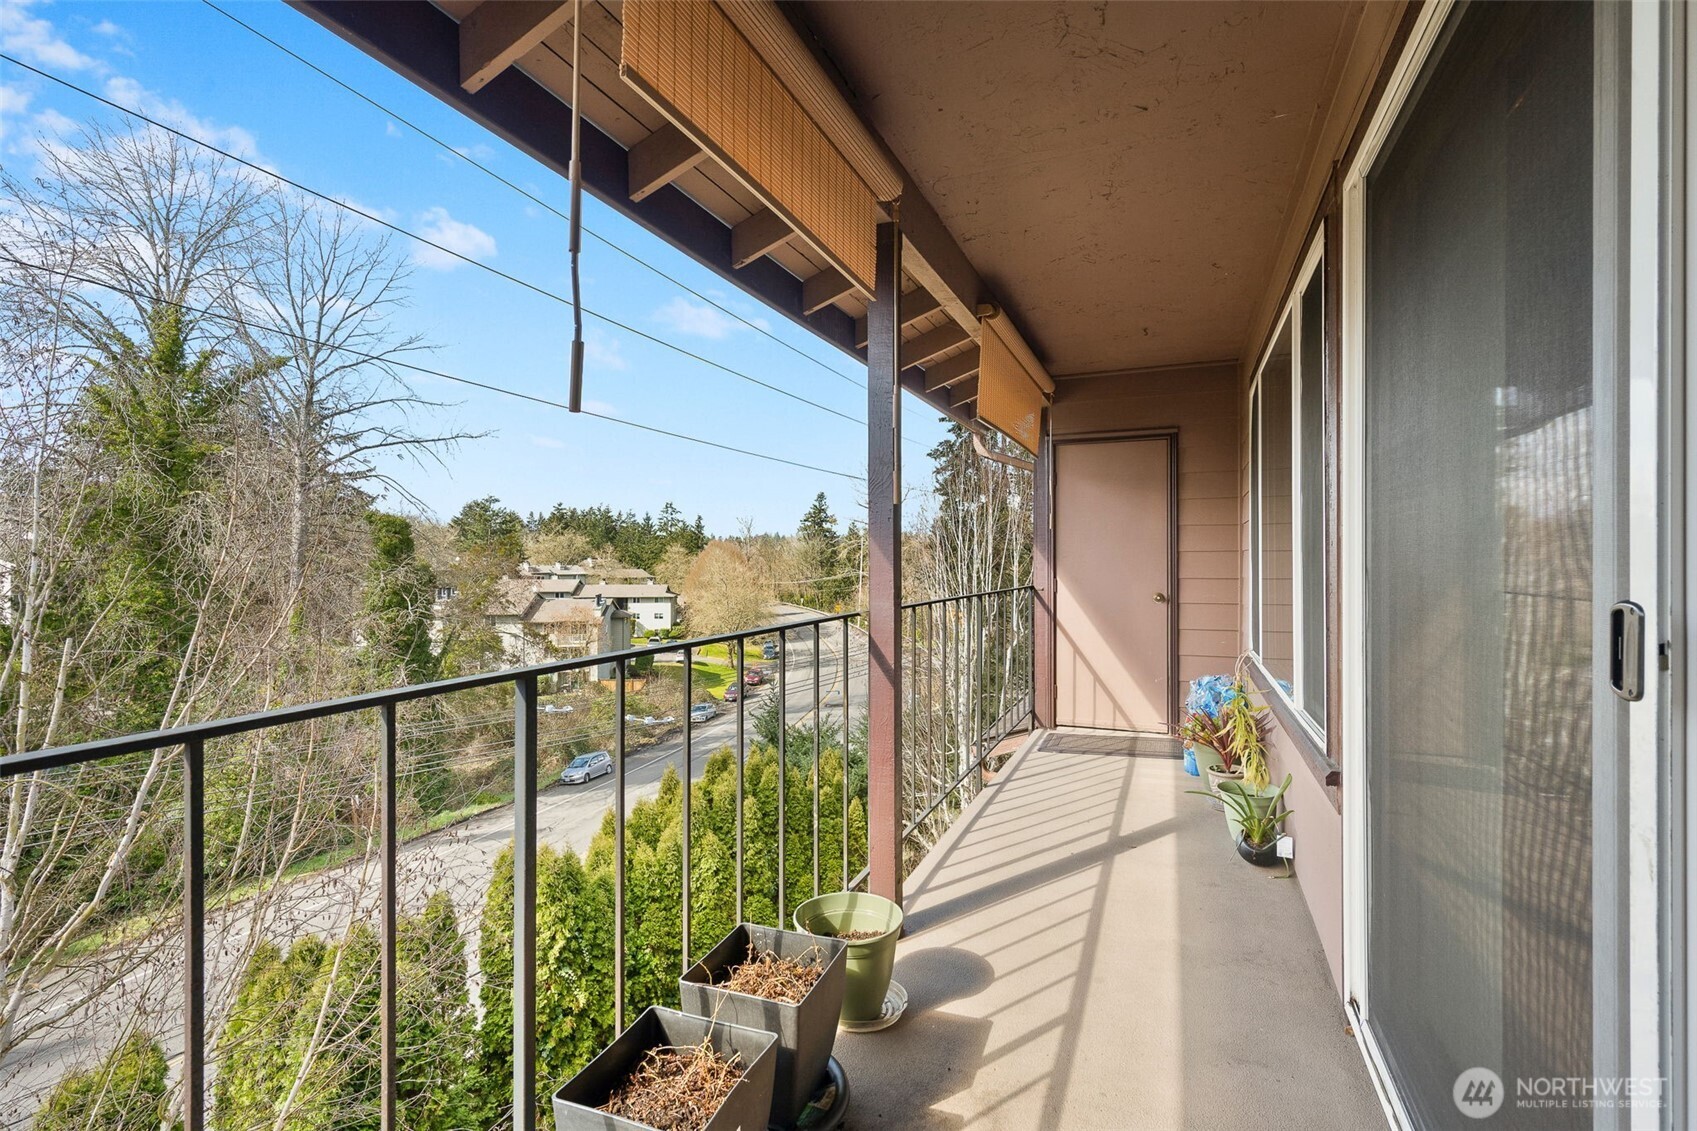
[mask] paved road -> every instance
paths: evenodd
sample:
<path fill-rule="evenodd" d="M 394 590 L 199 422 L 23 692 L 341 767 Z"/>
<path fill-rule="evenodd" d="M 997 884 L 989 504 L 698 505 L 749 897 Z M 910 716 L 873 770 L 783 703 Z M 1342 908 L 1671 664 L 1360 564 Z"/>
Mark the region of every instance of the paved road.
<path fill-rule="evenodd" d="M 25 1126 L 46 1092 L 70 1068 L 96 1059 L 139 1022 L 157 1033 L 174 1063 L 180 1050 L 181 940 L 175 933 L 139 944 L 121 958 L 131 969 L 124 979 L 70 1013 L 45 1037 L 31 1040 L 0 1064 L 0 1129 Z M 284 944 L 310 933 L 337 935 L 356 917 L 376 925 L 380 911 L 380 880 L 374 858 L 293 880 L 264 901 L 252 900 L 209 913 L 207 925 L 208 1019 L 220 1016 L 256 936 Z M 458 911 L 469 954 L 475 956 L 477 926 L 495 860 L 511 841 L 514 815 L 509 804 L 402 845 L 397 860 L 402 907 L 416 910 L 433 891 L 448 890 Z M 538 841 L 542 844 L 585 852 L 614 800 L 611 774 L 584 786 L 545 785 L 537 800 Z M 827 722 L 840 726 L 845 692 L 851 720 L 865 707 L 867 670 L 866 640 L 857 630 L 850 633 L 848 663 L 843 664 L 841 627 L 829 624 L 821 631 L 820 704 Z M 785 716 L 792 725 L 811 723 L 814 710 L 812 632 L 800 629 L 788 638 Z M 682 733 L 627 756 L 627 806 L 655 795 L 668 765 L 682 771 Z M 700 778 L 709 754 L 736 744 L 736 711 L 732 706 L 694 730 L 691 778 Z M 39 988 L 36 1001 L 44 1007 L 76 998 L 83 980 L 69 976 Z M 774 660 L 771 682 L 747 699 L 745 741 L 753 743 L 753 715 L 777 692 Z M 777 611 L 786 622 L 816 615 L 812 611 L 785 605 Z"/>

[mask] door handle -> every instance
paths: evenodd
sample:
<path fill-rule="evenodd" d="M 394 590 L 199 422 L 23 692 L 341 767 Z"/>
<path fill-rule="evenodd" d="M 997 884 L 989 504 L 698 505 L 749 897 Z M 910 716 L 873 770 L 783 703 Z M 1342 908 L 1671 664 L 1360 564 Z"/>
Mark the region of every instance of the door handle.
<path fill-rule="evenodd" d="M 1165 593 L 1160 592 L 1156 592 L 1153 598 L 1156 603 L 1165 603 L 1168 599 Z"/>
<path fill-rule="evenodd" d="M 1645 666 L 1644 651 L 1645 612 L 1641 606 L 1631 601 L 1623 601 L 1611 606 L 1610 613 L 1610 685 L 1615 694 L 1622 699 L 1634 702 L 1643 699 Z"/>

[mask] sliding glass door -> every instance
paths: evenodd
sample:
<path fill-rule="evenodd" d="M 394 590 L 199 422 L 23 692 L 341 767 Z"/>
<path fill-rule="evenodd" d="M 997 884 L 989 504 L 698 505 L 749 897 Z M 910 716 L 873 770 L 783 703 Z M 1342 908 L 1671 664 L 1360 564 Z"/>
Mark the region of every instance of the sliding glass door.
<path fill-rule="evenodd" d="M 1619 449 L 1612 177 L 1617 176 L 1610 5 L 1473 3 L 1450 11 L 1358 183 L 1355 228 L 1359 277 L 1360 629 L 1359 737 L 1364 765 L 1362 973 L 1371 1041 L 1411 1122 L 1420 1127 L 1454 1127 L 1488 1114 L 1490 1127 L 1577 1128 L 1612 1122 L 1589 1103 L 1537 1102 L 1538 1081 L 1591 1080 L 1610 1059 L 1619 962 L 1609 908 L 1598 904 L 1598 868 L 1617 868 L 1610 762 L 1616 755 L 1604 628 L 1616 581 L 1622 501 L 1607 468 Z"/>

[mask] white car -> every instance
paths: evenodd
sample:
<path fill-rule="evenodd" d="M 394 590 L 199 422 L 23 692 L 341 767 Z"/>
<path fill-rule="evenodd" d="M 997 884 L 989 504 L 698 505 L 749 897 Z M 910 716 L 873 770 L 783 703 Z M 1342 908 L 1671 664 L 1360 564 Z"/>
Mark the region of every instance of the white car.
<path fill-rule="evenodd" d="M 560 781 L 564 784 L 583 784 L 593 779 L 613 772 L 613 764 L 610 754 L 605 750 L 579 755 L 561 772 Z"/>
<path fill-rule="evenodd" d="M 641 721 L 643 725 L 650 726 L 655 726 L 673 723 L 676 717 L 670 715 L 659 717 L 650 715 L 644 717 Z"/>
<path fill-rule="evenodd" d="M 702 723 L 714 718 L 718 712 L 714 705 L 710 703 L 700 703 L 693 706 L 690 711 L 690 720 L 694 723 Z"/>

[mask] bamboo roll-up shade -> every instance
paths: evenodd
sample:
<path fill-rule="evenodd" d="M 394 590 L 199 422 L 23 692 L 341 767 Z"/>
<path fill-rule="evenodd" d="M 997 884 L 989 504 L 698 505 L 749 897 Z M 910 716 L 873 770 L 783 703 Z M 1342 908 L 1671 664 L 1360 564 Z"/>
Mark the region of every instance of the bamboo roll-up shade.
<path fill-rule="evenodd" d="M 876 224 L 874 193 L 721 9 L 709 0 L 624 0 L 621 76 L 706 152 L 725 167 L 868 297 L 872 294 Z"/>
<path fill-rule="evenodd" d="M 1053 383 L 1017 332 L 1000 312 L 981 319 L 980 362 L 977 391 L 976 414 L 979 419 L 995 427 L 1033 455 L 1037 453 L 1042 408 Z"/>
<path fill-rule="evenodd" d="M 720 7 L 812 119 L 852 165 L 879 201 L 891 201 L 901 196 L 902 177 L 877 140 L 855 114 L 798 33 L 772 0 L 717 0 Z"/>

